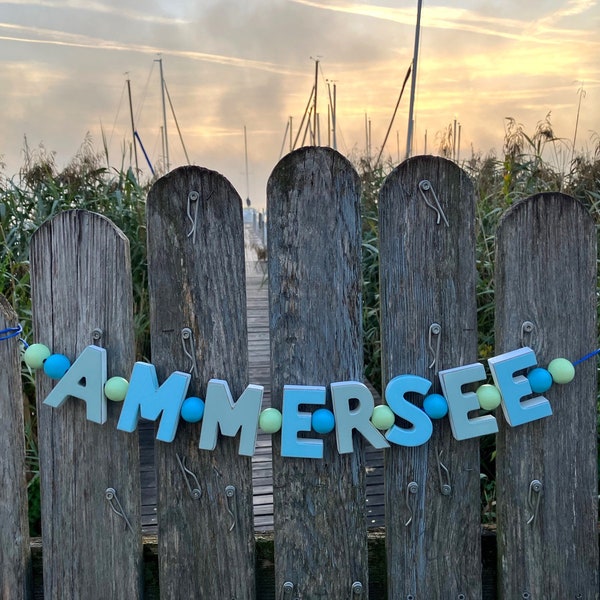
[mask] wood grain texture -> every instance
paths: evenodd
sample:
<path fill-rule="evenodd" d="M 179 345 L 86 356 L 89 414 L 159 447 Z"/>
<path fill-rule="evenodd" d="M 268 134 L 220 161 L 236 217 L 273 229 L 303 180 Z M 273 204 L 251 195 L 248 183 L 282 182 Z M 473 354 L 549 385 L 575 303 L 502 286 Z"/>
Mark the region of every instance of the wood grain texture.
<path fill-rule="evenodd" d="M 109 402 L 107 422 L 101 426 L 86 420 L 85 402 L 69 398 L 61 407 L 53 409 L 41 403 L 53 387 L 52 381 L 39 371 L 36 377 L 42 502 L 42 530 L 44 541 L 44 595 L 45 599 L 84 598 L 139 598 L 142 591 L 142 558 L 138 443 L 137 436 L 116 430 L 120 406 Z M 115 375 L 129 377 L 134 359 L 131 271 L 128 240 L 108 219 L 85 211 L 75 210 L 63 213 L 41 226 L 33 237 L 31 245 L 31 267 L 33 322 L 36 341 L 47 345 L 52 352 L 66 354 L 72 361 L 93 341 L 91 332 L 98 327 L 104 334 L 96 343 L 107 349 L 108 377 Z M 134 530 L 127 529 L 123 520 L 113 513 L 104 494 L 109 487 L 114 488 Z"/>
<path fill-rule="evenodd" d="M 499 594 L 501 598 L 598 598 L 597 474 L 596 469 L 596 358 L 577 365 L 574 381 L 566 385 L 554 385 L 545 395 L 552 407 L 552 416 L 512 429 L 498 413 L 499 429 L 497 448 L 497 493 Z M 563 357 L 575 361 L 597 347 L 596 326 L 596 233 L 593 220 L 581 204 L 563 194 L 539 194 L 517 204 L 505 215 L 498 229 L 496 252 L 496 354 L 521 347 L 521 325 L 526 321 L 533 323 L 535 329 L 522 340 L 535 351 L 539 366 L 546 367 L 552 358 Z M 537 478 L 543 485 L 536 519 L 528 525 L 532 512 L 527 502 L 530 483 Z"/>
<path fill-rule="evenodd" d="M 0 571 L 0 599 L 5 600 L 23 600 L 31 597 L 31 558 L 29 544 L 24 432 L 23 399 L 20 364 L 20 345 L 19 336 L 0 341 L 0 415 L 0 457 L 0 480 L 2 484 L 0 491 Z M 18 317 L 4 296 L 0 295 L 0 330 L 18 327 Z"/>
<path fill-rule="evenodd" d="M 417 375 L 434 382 L 430 391 L 441 393 L 435 366 L 430 368 L 433 357 L 429 347 L 429 328 L 435 322 L 441 326 L 439 359 L 436 366 L 440 370 L 473 363 L 477 360 L 474 217 L 475 197 L 472 183 L 460 168 L 445 159 L 422 156 L 406 160 L 389 175 L 381 191 L 379 204 L 381 315 L 383 388 L 395 376 L 405 374 Z M 389 598 L 460 598 L 477 599 L 481 597 L 479 467 L 478 440 L 455 441 L 447 418 L 433 422 L 434 434 L 427 444 L 414 448 L 395 446 L 385 451 L 386 523 Z M 448 222 L 448 226 L 424 200 L 418 185 L 425 180 L 430 182 Z M 449 470 L 450 495 L 441 494 L 439 461 Z M 417 493 L 408 495 L 412 518 L 407 503 L 407 489 L 412 481 L 418 485 Z M 422 407 L 423 397 L 415 395 L 411 401 Z M 428 191 L 427 200 L 434 202 L 433 193 Z"/>
<path fill-rule="evenodd" d="M 348 161 L 330 148 L 303 148 L 288 155 L 274 169 L 267 186 L 272 405 L 281 410 L 283 386 L 289 384 L 329 386 L 334 381 L 362 381 L 361 278 L 360 256 L 361 234 L 358 176 Z M 324 437 L 324 460 L 281 458 L 281 436 L 273 435 L 273 457 L 276 595 L 281 598 L 285 581 L 294 584 L 293 598 L 350 598 L 353 581 L 362 583 L 366 594 L 368 573 L 365 515 L 365 473 L 362 441 L 356 438 L 354 453 L 338 455 L 334 434 Z"/>
<path fill-rule="evenodd" d="M 183 328 L 191 328 L 197 371 L 193 374 L 188 394 L 204 398 L 208 381 L 212 378 L 227 380 L 235 401 L 241 395 L 248 382 L 244 243 L 241 199 L 228 181 L 216 172 L 198 167 L 183 167 L 170 173 L 155 184 L 148 197 L 147 214 L 152 363 L 157 367 L 159 383 L 176 370 L 188 372 L 192 366 L 183 349 L 181 334 Z M 200 425 L 181 422 L 174 443 L 156 442 L 156 449 L 161 598 L 234 598 L 238 600 L 254 598 L 254 543 L 252 513 L 252 459 L 238 455 L 239 438 L 220 437 L 215 451 L 199 451 Z M 191 498 L 176 456 L 184 458 L 186 467 L 196 475 L 201 485 L 202 494 L 199 500 Z M 196 217 L 196 233 L 189 236 L 193 223 L 188 217 L 188 199 L 190 192 L 197 192 L 199 199 L 190 204 L 190 214 Z M 235 487 L 235 498 L 228 500 L 225 489 L 231 485 Z M 235 527 L 229 531 L 233 521 L 228 509 L 235 513 Z"/>

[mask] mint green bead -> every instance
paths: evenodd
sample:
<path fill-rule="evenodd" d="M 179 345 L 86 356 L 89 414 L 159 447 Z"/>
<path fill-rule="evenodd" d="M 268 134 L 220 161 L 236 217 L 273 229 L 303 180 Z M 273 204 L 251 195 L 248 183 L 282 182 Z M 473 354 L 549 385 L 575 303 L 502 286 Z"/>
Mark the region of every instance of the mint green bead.
<path fill-rule="evenodd" d="M 476 393 L 481 409 L 490 411 L 495 409 L 501 404 L 501 394 L 496 386 L 489 384 L 482 384 L 476 391 Z"/>
<path fill-rule="evenodd" d="M 121 402 L 124 400 L 128 390 L 129 382 L 122 377 L 115 376 L 107 380 L 104 387 L 104 392 L 107 399 L 117 402 Z"/>
<path fill-rule="evenodd" d="M 566 384 L 573 380 L 575 373 L 575 369 L 572 363 L 568 360 L 564 358 L 556 358 L 549 363 L 547 369 L 552 376 L 554 382 L 558 384 Z"/>
<path fill-rule="evenodd" d="M 395 421 L 395 415 L 388 405 L 383 404 L 375 407 L 372 414 L 371 421 L 375 427 L 379 430 L 388 430 L 394 425 Z"/>
<path fill-rule="evenodd" d="M 261 412 L 259 419 L 259 426 L 265 433 L 270 434 L 276 433 L 281 429 L 282 423 L 282 415 L 280 411 L 274 408 L 267 408 Z"/>
<path fill-rule="evenodd" d="M 32 369 L 38 369 L 42 368 L 44 362 L 51 354 L 50 348 L 40 343 L 36 343 L 29 346 L 24 352 L 23 357 L 24 362 Z"/>

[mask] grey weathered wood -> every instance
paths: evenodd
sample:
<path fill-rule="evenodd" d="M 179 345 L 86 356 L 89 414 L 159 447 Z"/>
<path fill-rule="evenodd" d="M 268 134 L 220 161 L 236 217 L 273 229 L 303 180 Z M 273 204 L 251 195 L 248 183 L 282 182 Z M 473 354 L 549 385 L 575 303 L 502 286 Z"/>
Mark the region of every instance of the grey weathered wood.
<path fill-rule="evenodd" d="M 428 344 L 430 326 L 435 322 L 441 326 L 440 356 L 436 366 L 440 370 L 477 362 L 474 219 L 475 195 L 469 177 L 458 167 L 446 159 L 422 156 L 410 159 L 398 166 L 388 177 L 381 190 L 379 208 L 383 388 L 395 376 L 405 374 L 418 375 L 434 382 L 431 391 L 441 393 L 435 368 L 429 367 L 433 357 Z M 427 444 L 414 448 L 394 446 L 385 452 L 386 530 L 389 598 L 481 598 L 479 468 L 478 439 L 456 442 L 446 418 L 433 422 L 435 432 Z M 423 179 L 431 182 L 449 226 L 425 203 L 418 186 Z M 440 460 L 450 472 L 451 495 L 441 494 L 438 464 Z M 405 525 L 411 516 L 406 504 L 407 488 L 412 481 L 418 484 L 418 492 L 409 499 L 413 506 L 412 523 Z M 423 398 L 419 396 L 410 400 L 421 406 Z M 428 201 L 434 202 L 432 192 L 427 192 Z"/>
<path fill-rule="evenodd" d="M 497 416 L 500 428 L 497 447 L 497 495 L 499 592 L 501 598 L 598 598 L 598 559 L 596 441 L 596 358 L 578 364 L 574 381 L 566 385 L 555 385 L 544 395 L 552 405 L 553 416 L 514 428 L 508 426 L 499 410 Z M 540 366 L 546 367 L 550 360 L 560 356 L 575 361 L 596 348 L 596 234 L 593 220 L 581 204 L 563 194 L 539 194 L 517 204 L 505 215 L 498 229 L 496 253 L 496 354 L 520 348 L 522 323 L 529 321 L 534 324 L 534 332 L 525 335 L 524 342 L 535 351 Z M 532 523 L 526 524 L 532 514 L 527 502 L 530 483 L 536 479 L 543 485 L 537 516 Z"/>
<path fill-rule="evenodd" d="M 290 384 L 327 386 L 334 381 L 362 380 L 361 281 L 360 255 L 361 233 L 358 176 L 348 161 L 330 148 L 302 148 L 286 157 L 274 168 L 267 187 L 269 277 L 272 387 L 272 406 L 281 409 L 283 385 Z M 352 582 L 360 581 L 367 590 L 367 551 L 365 517 L 365 478 L 362 442 L 356 439 L 354 453 L 338 455 L 334 434 L 325 438 L 323 460 L 281 458 L 281 436 L 274 435 L 273 442 L 276 596 L 281 597 L 283 584 L 288 581 L 294 584 L 294 598 L 350 598 Z"/>
<path fill-rule="evenodd" d="M 241 199 L 228 181 L 216 172 L 198 167 L 182 167 L 159 179 L 148 196 L 147 214 L 152 363 L 156 366 L 160 384 L 174 371 L 189 371 L 191 365 L 183 350 L 181 334 L 183 328 L 191 328 L 193 335 L 197 372 L 192 378 L 188 394 L 204 397 L 208 381 L 213 378 L 226 380 L 236 401 L 248 383 L 244 247 Z M 181 423 L 173 443 L 156 442 L 161 598 L 254 598 L 254 543 L 252 517 L 252 483 L 251 458 L 238 456 L 239 438 L 220 437 L 214 452 L 199 450 L 200 424 Z M 177 453 L 201 483 L 202 495 L 198 501 L 190 496 L 176 457 Z M 188 196 L 193 190 L 199 194 L 195 236 L 187 234 L 193 229 L 188 214 Z M 237 525 L 230 531 L 231 521 L 225 489 L 231 484 L 237 489 L 234 505 Z M 190 214 L 195 215 L 195 203 L 191 203 Z"/>
<path fill-rule="evenodd" d="M 138 443 L 137 436 L 116 430 L 120 408 L 119 404 L 109 402 L 107 422 L 102 426 L 86 420 L 85 402 L 69 398 L 60 408 L 52 408 L 42 403 L 54 384 L 41 371 L 36 377 L 42 502 L 42 530 L 44 542 L 44 586 L 46 599 L 83 598 L 134 598 L 142 596 L 142 558 Z M 96 343 L 107 349 L 108 376 L 129 376 L 134 360 L 133 307 L 128 239 L 108 219 L 85 211 L 75 210 L 63 213 L 46 223 L 34 234 L 31 244 L 31 268 L 34 341 L 48 345 L 52 352 L 66 354 L 72 361 L 93 341 L 92 332 L 98 328 L 104 333 Z M 104 493 L 110 487 L 114 488 L 134 531 L 126 529 L 123 520 L 113 513 Z"/>
<path fill-rule="evenodd" d="M 25 467 L 25 457 L 23 401 L 20 366 L 20 343 L 19 336 L 0 341 L 0 412 L 0 480 L 2 484 L 0 490 L 0 569 L 0 599 L 5 600 L 19 600 L 31 597 L 31 571 Z M 17 327 L 18 317 L 4 296 L 0 295 L 0 330 Z"/>

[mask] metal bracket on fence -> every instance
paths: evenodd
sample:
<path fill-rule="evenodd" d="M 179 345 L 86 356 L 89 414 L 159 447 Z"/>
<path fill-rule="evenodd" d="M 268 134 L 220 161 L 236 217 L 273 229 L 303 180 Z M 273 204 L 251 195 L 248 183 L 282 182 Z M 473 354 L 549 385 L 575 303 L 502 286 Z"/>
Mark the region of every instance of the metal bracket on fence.
<path fill-rule="evenodd" d="M 193 333 L 190 328 L 186 327 L 181 330 L 182 347 L 185 355 L 189 358 L 191 362 L 191 366 L 188 372 L 196 375 L 197 366 L 196 361 L 194 350 L 194 342 Z"/>
<path fill-rule="evenodd" d="M 227 509 L 228 513 L 232 516 L 233 520 L 228 530 L 230 533 L 235 527 L 237 522 L 237 518 L 235 510 L 235 499 L 236 489 L 233 485 L 229 485 L 225 488 L 225 492 L 227 500 Z"/>
<path fill-rule="evenodd" d="M 442 219 L 447 227 L 450 227 L 447 219 L 440 204 L 439 199 L 430 181 L 426 180 L 422 180 L 418 185 L 420 193 L 424 200 L 426 204 L 436 212 L 437 216 L 436 224 L 440 225 L 440 220 Z M 430 192 L 434 200 L 434 204 L 429 200 L 426 192 Z"/>
<path fill-rule="evenodd" d="M 193 190 L 189 192 L 187 200 L 187 216 L 190 221 L 192 226 L 189 232 L 188 231 L 187 238 L 192 237 L 192 242 L 196 242 L 196 234 L 197 220 L 198 210 L 200 195 L 197 191 Z M 194 213 L 192 217 L 191 211 L 192 203 L 194 206 Z"/>
<path fill-rule="evenodd" d="M 112 511 L 124 520 L 127 527 L 133 532 L 132 526 L 125 513 L 114 488 L 108 487 L 105 492 L 105 497 L 108 502 L 110 507 Z"/>
<path fill-rule="evenodd" d="M 439 370 L 439 356 L 441 344 L 441 325 L 435 322 L 430 325 L 428 335 L 428 343 L 429 349 L 433 357 L 432 362 L 428 366 L 430 369 L 435 367 L 435 374 L 437 374 Z M 435 348 L 434 345 L 434 337 L 435 339 Z"/>
<path fill-rule="evenodd" d="M 189 469 L 185 465 L 185 457 L 181 458 L 177 453 L 176 458 L 183 475 L 184 479 L 190 495 L 194 500 L 199 500 L 202 494 L 201 487 L 199 482 L 195 474 Z M 194 488 L 190 482 L 190 478 L 194 480 Z"/>
<path fill-rule="evenodd" d="M 351 593 L 351 599 L 357 597 L 362 596 L 364 589 L 363 591 L 363 586 L 361 582 L 357 581 L 356 581 L 352 584 Z"/>
<path fill-rule="evenodd" d="M 441 461 L 443 450 L 438 453 L 438 474 L 441 494 L 447 496 L 451 495 L 452 489 L 449 470 Z"/>
<path fill-rule="evenodd" d="M 406 506 L 409 512 L 410 516 L 408 520 L 405 524 L 406 527 L 408 527 L 412 521 L 414 516 L 410 501 L 410 495 L 416 495 L 418 491 L 419 487 L 417 483 L 413 481 L 409 483 L 406 489 L 406 493 L 405 498 Z"/>
<path fill-rule="evenodd" d="M 541 482 L 536 479 L 531 482 L 529 486 L 528 496 L 527 501 L 529 507 L 532 513 L 530 517 L 527 522 L 528 525 L 533 523 L 537 516 L 540 502 L 541 494 L 543 486 Z"/>

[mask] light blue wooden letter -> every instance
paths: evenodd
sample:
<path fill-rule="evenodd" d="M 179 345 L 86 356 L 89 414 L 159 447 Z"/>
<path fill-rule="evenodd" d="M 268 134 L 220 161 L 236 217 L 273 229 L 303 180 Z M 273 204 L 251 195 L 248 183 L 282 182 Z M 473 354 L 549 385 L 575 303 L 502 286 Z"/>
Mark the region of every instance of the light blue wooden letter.
<path fill-rule="evenodd" d="M 358 431 L 370 442 L 372 446 L 379 449 L 389 447 L 385 438 L 374 426 L 370 421 L 374 407 L 374 399 L 368 388 L 361 382 L 350 381 L 331 383 L 331 389 L 332 401 L 335 418 L 337 449 L 340 454 L 354 452 L 352 434 L 354 428 Z M 350 410 L 350 403 L 352 399 L 358 400 L 358 407 L 354 410 Z"/>
<path fill-rule="evenodd" d="M 172 442 L 175 437 L 180 415 L 181 406 L 185 398 L 191 377 L 190 373 L 173 372 L 163 384 L 159 387 L 155 368 L 152 364 L 136 362 L 132 372 L 127 393 L 123 405 L 117 428 L 123 431 L 132 432 L 136 429 L 139 417 L 154 421 L 162 415 L 158 429 L 156 439 L 166 442 Z"/>
<path fill-rule="evenodd" d="M 488 361 L 495 384 L 501 392 L 503 413 L 510 426 L 516 426 L 552 415 L 551 405 L 545 397 L 539 396 L 521 401 L 522 397 L 533 394 L 528 379 L 523 375 L 513 376 L 517 372 L 536 366 L 537 362 L 534 351 L 526 347 L 488 359 Z"/>
<path fill-rule="evenodd" d="M 207 386 L 205 405 L 199 448 L 206 450 L 214 450 L 216 446 L 219 426 L 223 435 L 234 437 L 241 428 L 240 442 L 238 454 L 248 456 L 254 455 L 260 413 L 264 387 L 256 385 L 248 385 L 236 403 L 234 402 L 227 382 L 223 380 L 211 379 Z"/>
<path fill-rule="evenodd" d="M 298 432 L 311 432 L 311 413 L 299 412 L 298 408 L 301 404 L 324 405 L 326 397 L 326 389 L 322 386 L 312 386 L 286 385 L 283 392 L 281 448 L 281 456 L 303 458 L 323 458 L 323 439 L 298 438 Z"/>
<path fill-rule="evenodd" d="M 107 379 L 107 370 L 106 349 L 91 345 L 86 347 L 66 373 L 57 383 L 43 403 L 53 407 L 60 407 L 69 395 L 82 400 L 86 403 L 86 420 L 101 424 L 105 423 L 107 419 L 107 400 L 104 394 L 104 385 Z"/>
<path fill-rule="evenodd" d="M 430 418 L 417 406 L 405 399 L 405 393 L 414 392 L 425 395 L 431 386 L 431 382 L 421 377 L 413 375 L 401 375 L 392 379 L 386 386 L 385 397 L 386 402 L 395 414 L 413 424 L 411 428 L 403 428 L 393 425 L 385 434 L 386 439 L 395 444 L 412 447 L 422 445 L 429 440 L 433 432 L 433 426 Z"/>
<path fill-rule="evenodd" d="M 463 440 L 498 432 L 497 420 L 491 415 L 486 415 L 470 418 L 467 413 L 480 409 L 479 401 L 475 392 L 462 392 L 462 386 L 486 379 L 485 367 L 480 363 L 474 363 L 469 365 L 453 368 L 439 372 L 439 378 L 448 406 L 448 410 L 451 428 L 455 439 Z"/>

